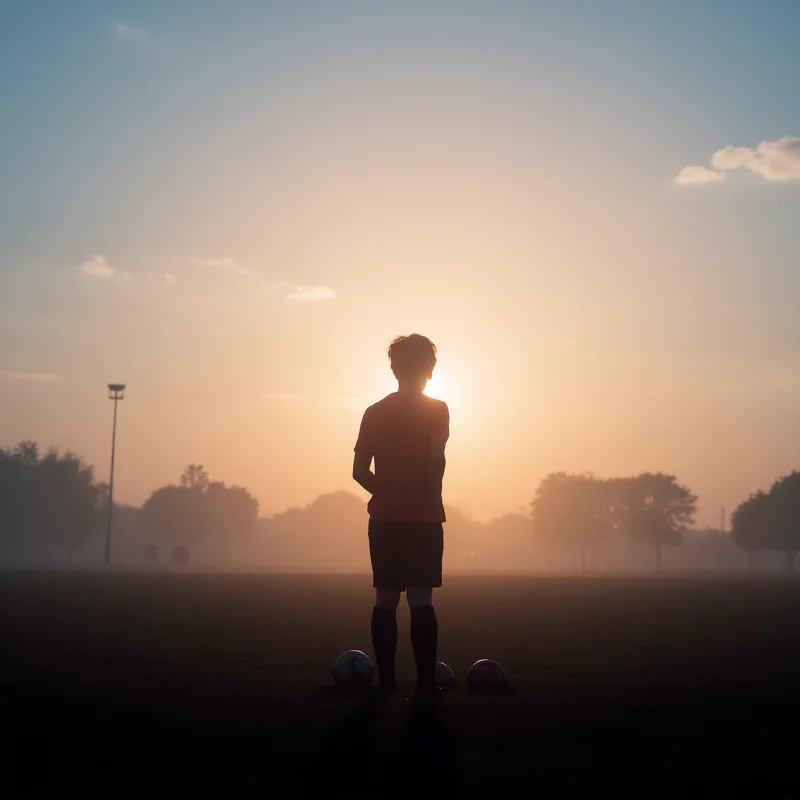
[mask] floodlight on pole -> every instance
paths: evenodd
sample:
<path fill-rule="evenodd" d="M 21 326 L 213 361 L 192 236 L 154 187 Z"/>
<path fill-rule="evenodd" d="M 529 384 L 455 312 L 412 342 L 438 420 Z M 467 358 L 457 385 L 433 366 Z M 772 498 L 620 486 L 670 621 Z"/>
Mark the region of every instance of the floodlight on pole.
<path fill-rule="evenodd" d="M 115 447 L 117 416 L 117 407 L 118 401 L 124 399 L 125 384 L 108 384 L 108 398 L 114 400 L 114 406 L 112 436 L 111 462 L 110 469 L 109 493 L 108 502 L 109 500 L 105 544 L 105 563 L 107 566 L 110 562 L 110 553 L 113 507 L 114 466 L 115 460 Z"/>

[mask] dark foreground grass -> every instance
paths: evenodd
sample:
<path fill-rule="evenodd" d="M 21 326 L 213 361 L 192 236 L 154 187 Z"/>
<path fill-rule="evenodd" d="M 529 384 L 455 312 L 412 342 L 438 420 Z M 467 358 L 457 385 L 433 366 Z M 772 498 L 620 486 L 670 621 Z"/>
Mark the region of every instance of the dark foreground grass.
<path fill-rule="evenodd" d="M 800 584 L 789 580 L 689 579 L 449 578 L 437 597 L 441 657 L 453 667 L 462 684 L 431 710 L 409 699 L 414 672 L 408 637 L 408 610 L 400 607 L 399 694 L 384 707 L 374 707 L 360 696 L 342 696 L 328 687 L 330 663 L 340 651 L 354 647 L 371 652 L 368 627 L 373 595 L 368 577 L 109 573 L 2 574 L 0 609 L 5 757 L 11 758 L 2 782 L 18 798 L 68 791 L 82 797 L 161 796 L 346 796 L 513 795 L 619 797 L 800 797 L 800 772 L 796 766 L 800 668 Z M 503 697 L 473 696 L 462 687 L 468 666 L 481 656 L 495 658 L 505 665 L 517 692 Z"/>

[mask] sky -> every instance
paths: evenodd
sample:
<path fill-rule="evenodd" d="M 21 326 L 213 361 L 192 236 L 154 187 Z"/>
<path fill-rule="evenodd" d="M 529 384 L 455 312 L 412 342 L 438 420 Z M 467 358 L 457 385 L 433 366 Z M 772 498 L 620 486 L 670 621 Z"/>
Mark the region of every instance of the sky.
<path fill-rule="evenodd" d="M 266 515 L 309 503 L 320 493 L 345 488 L 367 498 L 351 479 L 352 452 L 363 408 L 394 389 L 385 349 L 396 334 L 422 332 L 438 345 L 439 361 L 430 393 L 447 401 L 452 414 L 444 501 L 482 519 L 528 507 L 539 481 L 551 471 L 588 472 L 604 477 L 664 470 L 699 495 L 698 524 L 711 525 L 756 490 L 800 465 L 800 271 L 796 262 L 800 235 L 800 4 L 791 0 L 494 2 L 21 2 L 0 6 L 0 447 L 29 439 L 78 453 L 107 481 L 113 416 L 105 385 L 127 384 L 118 419 L 115 497 L 138 505 L 192 462 L 204 465 L 212 479 L 249 487 Z"/>

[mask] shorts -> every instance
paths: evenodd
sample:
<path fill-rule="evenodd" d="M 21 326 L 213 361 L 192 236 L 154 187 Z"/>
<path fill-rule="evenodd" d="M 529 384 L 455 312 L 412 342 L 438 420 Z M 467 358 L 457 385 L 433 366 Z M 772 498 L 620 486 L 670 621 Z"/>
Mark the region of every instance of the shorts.
<path fill-rule="evenodd" d="M 403 591 L 409 586 L 434 588 L 442 586 L 443 534 L 443 523 L 395 523 L 370 520 L 368 530 L 370 554 L 373 573 L 373 587 L 378 588 L 394 588 Z"/>

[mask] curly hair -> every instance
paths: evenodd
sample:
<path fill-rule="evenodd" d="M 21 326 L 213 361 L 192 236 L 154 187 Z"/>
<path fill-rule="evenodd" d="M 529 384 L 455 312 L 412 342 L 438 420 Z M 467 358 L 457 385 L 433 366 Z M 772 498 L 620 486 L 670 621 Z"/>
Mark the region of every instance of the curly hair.
<path fill-rule="evenodd" d="M 437 349 L 431 340 L 419 334 L 401 335 L 394 338 L 388 349 L 388 355 L 393 373 L 398 378 L 413 378 L 431 373 L 436 363 Z"/>

